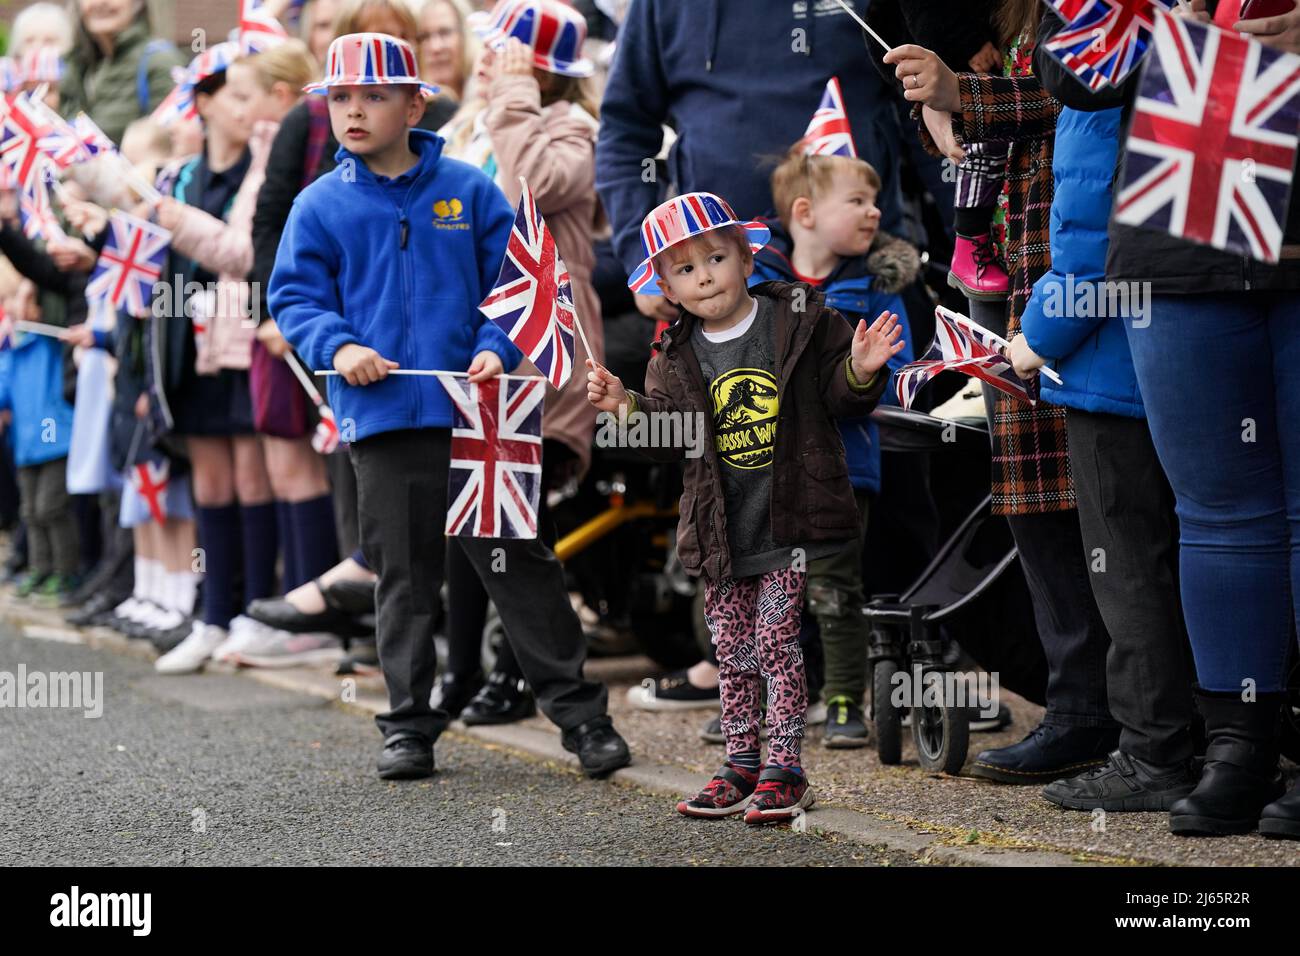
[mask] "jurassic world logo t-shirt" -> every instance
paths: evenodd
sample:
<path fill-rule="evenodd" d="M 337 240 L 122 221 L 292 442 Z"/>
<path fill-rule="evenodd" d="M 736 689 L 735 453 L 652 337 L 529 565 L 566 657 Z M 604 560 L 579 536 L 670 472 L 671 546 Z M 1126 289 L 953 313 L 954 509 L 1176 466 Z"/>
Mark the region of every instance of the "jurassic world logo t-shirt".
<path fill-rule="evenodd" d="M 773 454 L 778 417 L 778 397 L 776 384 L 773 324 L 774 305 L 770 298 L 756 295 L 753 313 L 733 328 L 720 333 L 706 333 L 697 323 L 691 341 L 709 390 L 717 453 L 726 500 L 727 533 L 730 545 L 733 577 L 747 577 L 790 566 L 791 550 L 774 546 L 770 517 Z"/>

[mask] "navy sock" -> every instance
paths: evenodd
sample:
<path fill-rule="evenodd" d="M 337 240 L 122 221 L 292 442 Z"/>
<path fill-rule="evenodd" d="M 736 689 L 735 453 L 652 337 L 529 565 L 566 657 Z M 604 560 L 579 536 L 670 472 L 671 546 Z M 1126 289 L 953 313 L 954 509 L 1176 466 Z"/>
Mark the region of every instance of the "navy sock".
<path fill-rule="evenodd" d="M 372 570 L 367 562 L 363 553 L 359 547 L 350 556 L 361 568 L 368 570 Z"/>
<path fill-rule="evenodd" d="M 758 772 L 760 768 L 760 750 L 749 750 L 735 753 L 728 756 L 728 762 L 737 768 L 754 773 Z"/>
<path fill-rule="evenodd" d="M 295 586 L 318 577 L 338 562 L 338 547 L 331 496 L 327 494 L 316 498 L 290 504 L 291 522 L 300 577 Z"/>
<path fill-rule="evenodd" d="M 278 535 L 282 560 L 282 592 L 287 593 L 302 583 L 298 553 L 292 526 L 292 505 L 286 501 L 276 500 L 275 504 Z"/>
<path fill-rule="evenodd" d="M 270 596 L 274 590 L 277 544 L 275 504 L 268 502 L 263 504 L 239 506 L 242 535 L 242 548 L 244 583 L 244 607 L 253 600 Z"/>
<path fill-rule="evenodd" d="M 204 573 L 202 615 L 205 624 L 226 628 L 234 614 L 232 588 L 239 534 L 239 506 L 233 504 L 220 507 L 196 507 L 199 543 L 204 553 Z"/>

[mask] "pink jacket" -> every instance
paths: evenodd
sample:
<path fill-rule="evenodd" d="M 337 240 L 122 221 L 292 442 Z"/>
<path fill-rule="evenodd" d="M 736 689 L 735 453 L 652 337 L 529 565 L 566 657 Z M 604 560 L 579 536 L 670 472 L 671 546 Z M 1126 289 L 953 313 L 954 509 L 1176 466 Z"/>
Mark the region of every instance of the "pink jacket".
<path fill-rule="evenodd" d="M 599 123 L 577 104 L 560 102 L 541 108 L 539 86 L 531 76 L 499 76 L 490 87 L 484 123 L 498 167 L 498 182 L 512 204 L 517 205 L 520 197 L 519 176 L 525 177 L 556 243 L 560 255 L 569 270 L 576 312 L 599 362 L 604 362 L 603 329 L 599 300 L 591 279 L 595 261 L 592 240 L 600 209 L 594 186 L 594 150 Z M 586 398 L 586 351 L 578 339 L 574 375 L 559 394 L 549 385 L 543 424 L 544 436 L 561 441 L 578 455 L 583 474 L 590 463 L 597 411 Z"/>
<path fill-rule="evenodd" d="M 279 127 L 278 123 L 262 121 L 256 125 L 249 143 L 252 161 L 224 222 L 195 207 L 183 206 L 181 221 L 172 232 L 172 247 L 218 275 L 218 289 L 215 295 L 209 294 L 205 303 L 196 305 L 203 313 L 195 313 L 196 372 L 210 376 L 224 368 L 248 369 L 258 323 L 256 315 L 250 315 L 250 303 L 260 302 L 260 296 L 251 295 L 247 277 L 253 265 L 252 222 L 258 194 L 263 183 L 271 144 Z"/>

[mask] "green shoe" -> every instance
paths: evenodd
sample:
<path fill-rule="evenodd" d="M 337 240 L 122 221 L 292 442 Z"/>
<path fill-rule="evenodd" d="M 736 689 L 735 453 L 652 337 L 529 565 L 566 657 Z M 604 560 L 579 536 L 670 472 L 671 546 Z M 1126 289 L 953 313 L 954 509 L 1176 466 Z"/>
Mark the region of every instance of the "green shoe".
<path fill-rule="evenodd" d="M 76 585 L 75 579 L 70 576 L 52 573 L 34 590 L 34 596 L 45 602 L 55 603 L 62 595 L 70 592 Z"/>
<path fill-rule="evenodd" d="M 30 596 L 41 586 L 48 576 L 48 575 L 33 571 L 29 571 L 20 579 L 16 587 L 15 593 L 18 598 L 26 598 Z"/>

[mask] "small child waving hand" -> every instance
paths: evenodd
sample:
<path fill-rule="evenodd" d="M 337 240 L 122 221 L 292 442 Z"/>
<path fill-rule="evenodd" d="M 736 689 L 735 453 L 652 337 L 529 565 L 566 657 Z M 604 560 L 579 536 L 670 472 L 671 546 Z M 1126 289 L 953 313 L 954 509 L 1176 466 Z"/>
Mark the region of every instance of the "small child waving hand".
<path fill-rule="evenodd" d="M 788 819 L 814 802 L 799 760 L 807 706 L 806 680 L 798 638 L 807 560 L 833 553 L 858 534 L 859 515 L 834 418 L 866 415 L 876 405 L 888 381 L 886 362 L 904 347 L 897 316 L 885 313 L 852 329 L 810 285 L 770 282 L 747 288 L 755 251 L 767 242 L 770 232 L 759 223 L 740 223 L 723 199 L 708 193 L 691 193 L 665 202 L 647 216 L 641 229 L 646 258 L 628 284 L 639 292 L 656 287 L 681 311 L 678 321 L 661 335 L 647 371 L 647 395 L 626 391 L 617 377 L 588 361 L 588 399 L 602 411 L 656 417 L 700 416 L 709 439 L 700 457 L 686 457 L 683 448 L 645 449 L 653 458 L 686 458 L 677 542 L 678 556 L 688 573 L 705 575 L 705 614 L 717 652 L 727 763 L 696 796 L 679 802 L 678 810 L 687 816 L 713 817 L 745 812 L 746 823 L 764 823 Z M 759 771 L 759 676 L 767 682 L 768 764 Z M 659 422 L 649 429 L 651 436 L 673 433 Z M 700 434 L 683 426 L 676 434 Z"/>

